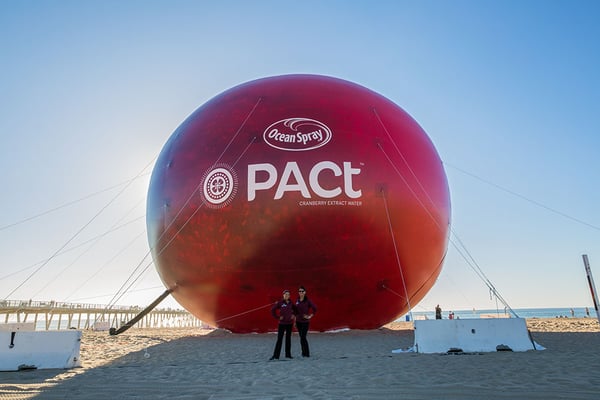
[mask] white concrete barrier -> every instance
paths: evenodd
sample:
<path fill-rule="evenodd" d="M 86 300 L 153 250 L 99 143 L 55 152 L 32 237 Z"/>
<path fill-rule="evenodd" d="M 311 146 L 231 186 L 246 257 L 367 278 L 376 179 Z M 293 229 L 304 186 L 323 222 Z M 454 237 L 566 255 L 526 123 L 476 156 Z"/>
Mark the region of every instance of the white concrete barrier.
<path fill-rule="evenodd" d="M 109 331 L 111 326 L 111 323 L 107 321 L 98 321 L 93 324 L 93 330 L 96 331 Z"/>
<path fill-rule="evenodd" d="M 519 318 L 495 318 L 491 319 L 418 320 L 414 321 L 415 334 L 414 351 L 421 353 L 460 353 L 505 351 L 509 350 L 516 351 L 541 350 L 545 348 L 533 343 L 526 326 L 525 319 Z"/>
<path fill-rule="evenodd" d="M 80 353 L 81 330 L 66 330 L 64 331 L 0 331 L 0 371 L 16 371 L 26 369 L 49 369 L 58 368 L 63 369 L 81 366 Z"/>

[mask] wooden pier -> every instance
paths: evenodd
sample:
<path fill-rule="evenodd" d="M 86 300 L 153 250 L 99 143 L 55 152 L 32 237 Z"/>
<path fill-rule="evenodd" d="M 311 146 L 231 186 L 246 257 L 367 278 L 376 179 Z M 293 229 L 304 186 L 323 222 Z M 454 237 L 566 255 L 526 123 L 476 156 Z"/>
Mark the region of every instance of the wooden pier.
<path fill-rule="evenodd" d="M 107 330 L 112 327 L 117 329 L 137 315 L 144 309 L 140 307 L 116 306 L 109 306 L 97 304 L 68 303 L 51 301 L 11 300 L 0 300 L 0 323 L 16 322 L 21 323 L 33 323 L 36 329 L 48 330 L 73 329 L 86 329 Z M 182 327 L 204 327 L 203 323 L 185 310 L 169 309 L 154 309 L 142 318 L 134 327 L 139 328 Z"/>

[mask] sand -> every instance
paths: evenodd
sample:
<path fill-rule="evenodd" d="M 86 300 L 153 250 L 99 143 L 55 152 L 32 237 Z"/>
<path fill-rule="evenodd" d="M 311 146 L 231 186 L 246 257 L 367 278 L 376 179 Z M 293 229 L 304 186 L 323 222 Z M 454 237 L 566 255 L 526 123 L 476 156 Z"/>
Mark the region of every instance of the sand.
<path fill-rule="evenodd" d="M 82 367 L 69 370 L 0 372 L 0 399 L 340 399 L 598 399 L 600 395 L 600 326 L 596 319 L 557 318 L 553 319 L 529 319 L 527 323 L 535 340 L 548 349 L 543 351 L 503 352 L 463 355 L 419 354 L 391 354 L 392 349 L 411 347 L 413 343 L 412 323 L 403 322 L 393 323 L 377 330 L 330 333 L 309 332 L 312 357 L 306 359 L 301 357 L 298 336 L 293 334 L 293 360 L 268 361 L 276 339 L 274 334 L 234 334 L 220 330 L 180 329 L 132 329 L 116 337 L 103 332 L 84 331 L 81 346 Z"/>

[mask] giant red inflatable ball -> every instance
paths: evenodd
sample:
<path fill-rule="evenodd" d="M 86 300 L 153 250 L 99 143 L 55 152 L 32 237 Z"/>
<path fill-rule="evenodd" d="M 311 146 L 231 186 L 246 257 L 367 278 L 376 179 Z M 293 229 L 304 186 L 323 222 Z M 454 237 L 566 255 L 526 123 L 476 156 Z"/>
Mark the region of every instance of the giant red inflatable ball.
<path fill-rule="evenodd" d="M 227 90 L 198 108 L 172 134 L 157 160 L 150 183 L 147 206 L 148 237 L 156 268 L 165 286 L 173 290 L 172 296 L 185 308 L 205 323 L 237 332 L 263 332 L 277 330 L 277 321 L 271 316 L 270 307 L 288 288 L 295 300 L 299 284 L 307 287 L 307 295 L 319 308 L 311 323 L 311 329 L 322 331 L 341 328 L 375 329 L 401 316 L 422 299 L 438 278 L 447 249 L 450 219 L 449 189 L 441 161 L 427 134 L 404 110 L 383 96 L 354 83 L 330 77 L 311 75 L 286 75 L 255 80 Z"/>

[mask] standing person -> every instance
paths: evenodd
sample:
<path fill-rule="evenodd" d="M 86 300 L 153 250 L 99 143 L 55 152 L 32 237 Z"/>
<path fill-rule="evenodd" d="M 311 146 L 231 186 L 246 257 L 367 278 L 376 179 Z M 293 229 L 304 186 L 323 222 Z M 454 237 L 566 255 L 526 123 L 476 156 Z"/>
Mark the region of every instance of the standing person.
<path fill-rule="evenodd" d="M 435 308 L 435 319 L 442 319 L 442 310 L 438 303 Z"/>
<path fill-rule="evenodd" d="M 281 351 L 283 336 L 285 332 L 285 358 L 293 358 L 291 354 L 291 334 L 296 312 L 296 307 L 290 299 L 290 294 L 289 290 L 284 290 L 282 294 L 283 298 L 274 304 L 271 310 L 273 317 L 279 321 L 278 326 L 278 333 L 277 340 L 273 354 L 270 360 L 279 359 Z"/>
<path fill-rule="evenodd" d="M 309 328 L 309 320 L 313 317 L 317 310 L 317 308 L 306 295 L 306 290 L 304 286 L 300 286 L 298 292 L 298 298 L 295 304 L 297 311 L 296 325 L 300 338 L 302 353 L 302 357 L 310 357 L 309 345 L 307 339 L 307 335 Z"/>

